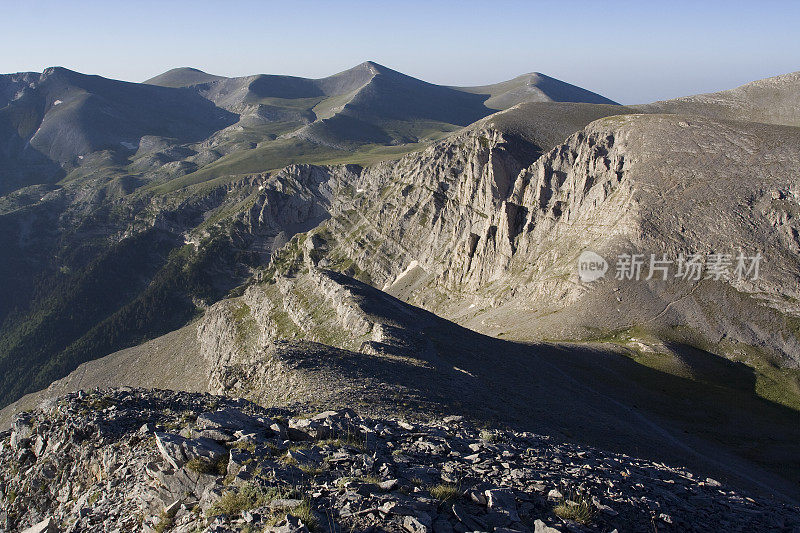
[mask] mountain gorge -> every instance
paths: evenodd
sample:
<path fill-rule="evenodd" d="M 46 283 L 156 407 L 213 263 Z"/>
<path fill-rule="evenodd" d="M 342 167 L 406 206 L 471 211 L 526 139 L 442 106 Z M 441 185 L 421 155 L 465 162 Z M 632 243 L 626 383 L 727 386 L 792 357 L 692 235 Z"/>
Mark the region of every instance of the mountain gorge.
<path fill-rule="evenodd" d="M 322 80 L 268 75 L 228 78 L 188 68 L 172 70 L 138 85 L 58 69 L 0 76 L 0 275 L 0 399 L 4 426 L 23 410 L 48 405 L 76 390 L 124 386 L 182 390 L 245 398 L 264 407 L 313 411 L 353 409 L 366 416 L 438 419 L 455 413 L 477 424 L 532 432 L 605 450 L 685 466 L 739 487 L 796 505 L 800 475 L 800 321 L 798 186 L 797 72 L 726 91 L 637 106 L 621 106 L 602 96 L 537 73 L 489 86 L 463 88 L 432 85 L 369 61 Z M 763 256 L 758 277 L 647 277 L 650 255 L 674 259 L 684 254 Z M 581 281 L 576 264 L 586 250 L 600 255 L 610 263 L 603 279 Z M 621 253 L 646 257 L 641 279 L 619 279 L 613 270 Z"/>

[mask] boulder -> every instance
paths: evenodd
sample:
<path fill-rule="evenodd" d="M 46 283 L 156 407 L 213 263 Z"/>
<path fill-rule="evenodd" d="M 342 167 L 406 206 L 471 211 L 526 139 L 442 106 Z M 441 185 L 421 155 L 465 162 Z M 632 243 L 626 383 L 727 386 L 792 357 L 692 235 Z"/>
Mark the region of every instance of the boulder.
<path fill-rule="evenodd" d="M 562 533 L 559 529 L 547 526 L 542 520 L 538 519 L 534 521 L 534 533 Z"/>
<path fill-rule="evenodd" d="M 515 497 L 512 491 L 508 489 L 492 489 L 484 491 L 487 499 L 487 506 L 493 511 L 505 517 L 511 522 L 519 522 L 520 520 L 517 510 Z"/>
<path fill-rule="evenodd" d="M 237 430 L 261 428 L 266 428 L 273 424 L 272 420 L 256 418 L 250 416 L 236 409 L 230 408 L 226 408 L 215 411 L 203 413 L 199 415 L 196 421 L 197 426 L 202 429 L 210 429 L 225 430 L 233 432 Z"/>
<path fill-rule="evenodd" d="M 428 533 L 432 528 L 432 519 L 426 514 L 420 514 L 415 516 L 410 516 L 408 515 L 404 517 L 403 524 L 404 529 L 410 533 Z"/>
<path fill-rule="evenodd" d="M 52 518 L 48 518 L 28 528 L 23 530 L 22 533 L 56 533 L 58 529 L 53 519 Z"/>
<path fill-rule="evenodd" d="M 221 459 L 228 453 L 227 449 L 210 439 L 201 437 L 194 439 L 189 439 L 173 434 L 157 432 L 155 434 L 157 446 L 163 457 L 174 469 L 178 470 L 189 461 L 193 459 L 203 459 L 211 462 L 215 462 Z"/>

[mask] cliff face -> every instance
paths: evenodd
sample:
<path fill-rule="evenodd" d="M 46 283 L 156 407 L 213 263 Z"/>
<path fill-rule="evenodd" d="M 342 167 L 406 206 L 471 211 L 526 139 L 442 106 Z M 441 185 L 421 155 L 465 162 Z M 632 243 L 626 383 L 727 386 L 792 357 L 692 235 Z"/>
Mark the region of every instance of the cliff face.
<path fill-rule="evenodd" d="M 590 338 L 641 326 L 660 335 L 679 335 L 680 340 L 720 350 L 719 342 L 742 357 L 753 348 L 766 351 L 784 366 L 798 366 L 800 347 L 790 325 L 797 311 L 797 268 L 796 171 L 800 164 L 793 149 L 798 140 L 794 130 L 661 115 L 638 115 L 600 119 L 531 163 L 525 159 L 537 148 L 521 137 L 488 127 L 467 131 L 394 163 L 382 163 L 352 176 L 352 196 L 340 195 L 329 206 L 331 218 L 310 232 L 304 248 L 291 247 L 277 255 L 279 262 L 304 257 L 314 265 L 346 271 L 389 293 L 482 331 L 522 338 Z M 738 254 L 764 257 L 758 278 L 733 276 L 733 263 L 721 279 L 676 279 L 678 257 L 699 254 L 707 264 L 713 254 L 730 254 L 732 263 Z M 581 283 L 577 274 L 577 257 L 587 249 L 605 257 L 610 267 L 604 279 L 593 284 Z M 618 254 L 642 254 L 644 261 L 639 281 L 614 279 Z M 650 254 L 670 259 L 672 268 L 666 280 L 648 278 Z M 323 170 L 339 179 L 340 168 Z"/>

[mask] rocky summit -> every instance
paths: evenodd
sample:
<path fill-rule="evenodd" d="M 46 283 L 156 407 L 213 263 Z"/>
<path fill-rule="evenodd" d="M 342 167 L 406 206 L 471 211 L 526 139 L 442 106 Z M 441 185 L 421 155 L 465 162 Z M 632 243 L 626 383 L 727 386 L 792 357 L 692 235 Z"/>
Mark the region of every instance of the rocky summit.
<path fill-rule="evenodd" d="M 16 418 L 11 429 L 0 434 L 0 529 L 7 531 L 246 531 L 291 532 L 392 531 L 412 533 L 485 531 L 538 533 L 608 531 L 796 531 L 800 526 L 798 508 L 750 495 L 682 468 L 558 441 L 531 432 L 478 428 L 457 413 L 434 420 L 362 417 L 350 408 L 303 414 L 280 408 L 265 409 L 247 401 L 206 394 L 126 388 L 72 393 Z"/>

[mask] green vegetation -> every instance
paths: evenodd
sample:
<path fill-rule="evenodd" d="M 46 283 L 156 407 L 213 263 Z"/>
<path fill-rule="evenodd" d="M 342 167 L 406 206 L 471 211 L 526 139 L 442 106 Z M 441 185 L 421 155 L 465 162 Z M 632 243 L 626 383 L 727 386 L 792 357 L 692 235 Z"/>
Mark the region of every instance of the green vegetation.
<path fill-rule="evenodd" d="M 177 508 L 169 512 L 165 509 L 161 512 L 159 516 L 159 520 L 154 529 L 156 533 L 163 533 L 170 530 L 174 524 L 174 518 L 177 511 Z"/>
<path fill-rule="evenodd" d="M 628 349 L 623 354 L 644 366 L 668 374 L 731 391 L 744 390 L 751 392 L 757 397 L 800 411 L 800 370 L 780 367 L 770 356 L 757 347 L 726 341 L 711 343 L 696 331 L 686 327 L 676 327 L 658 334 L 652 333 L 639 326 L 609 332 L 597 330 L 589 341 L 621 345 Z M 685 356 L 677 356 L 672 351 L 642 350 L 636 343 L 654 344 L 659 345 L 665 342 L 681 351 L 694 350 L 703 351 L 720 357 L 715 371 L 710 372 L 703 368 L 714 362 L 709 361 L 699 366 L 696 358 L 687 361 Z M 787 315 L 786 320 L 787 329 L 800 336 L 800 319 Z M 725 360 L 745 364 L 752 369 L 754 382 L 743 377 L 743 369 L 729 364 Z M 740 397 L 735 402 L 742 402 Z"/>
<path fill-rule="evenodd" d="M 313 477 L 323 474 L 329 470 L 327 464 L 323 463 L 318 465 L 314 464 L 308 464 L 300 465 L 299 468 L 306 474 Z"/>
<path fill-rule="evenodd" d="M 429 491 L 432 497 L 442 502 L 446 502 L 458 499 L 461 495 L 461 490 L 457 485 L 446 483 L 440 483 L 430 488 Z"/>
<path fill-rule="evenodd" d="M 480 438 L 485 441 L 491 443 L 500 442 L 500 435 L 493 431 L 488 429 L 483 429 L 480 433 Z"/>
<path fill-rule="evenodd" d="M 424 149 L 429 143 L 412 143 L 393 146 L 370 144 L 354 146 L 352 150 L 340 150 L 294 138 L 287 138 L 263 143 L 251 150 L 238 150 L 194 172 L 159 185 L 151 186 L 145 190 L 158 194 L 165 194 L 176 190 L 222 177 L 271 172 L 293 164 L 315 164 L 322 165 L 351 164 L 370 165 L 381 161 L 398 158 L 408 153 Z"/>
<path fill-rule="evenodd" d="M 582 524 L 587 525 L 591 523 L 595 516 L 595 512 L 590 498 L 586 495 L 574 494 L 570 494 L 569 498 L 562 498 L 560 502 L 553 508 L 553 512 L 562 519 L 575 521 Z"/>
<path fill-rule="evenodd" d="M 0 330 L 0 405 L 5 404 L 28 392 L 45 388 L 53 381 L 72 371 L 80 364 L 177 329 L 195 317 L 198 311 L 192 300 L 213 301 L 225 294 L 214 272 L 223 269 L 233 271 L 233 265 L 250 262 L 249 258 L 234 248 L 226 236 L 209 237 L 197 247 L 176 242 L 173 237 L 157 229 L 151 229 L 124 240 L 101 253 L 97 258 L 68 275 L 62 275 L 42 284 L 27 313 L 18 313 L 13 322 L 5 322 Z"/>
<path fill-rule="evenodd" d="M 243 511 L 267 505 L 271 501 L 275 499 L 283 499 L 294 498 L 299 495 L 296 489 L 289 487 L 271 487 L 263 489 L 253 484 L 245 484 L 238 488 L 225 492 L 209 509 L 206 514 L 209 517 L 217 516 L 223 514 L 231 516 L 237 515 Z"/>
<path fill-rule="evenodd" d="M 194 458 L 188 461 L 185 466 L 188 469 L 202 474 L 225 475 L 227 471 L 227 459 L 224 457 L 214 462 L 204 458 Z"/>
<path fill-rule="evenodd" d="M 365 475 L 363 476 L 345 476 L 337 479 L 335 483 L 336 483 L 337 487 L 343 487 L 349 484 L 356 483 L 374 485 L 380 484 L 381 480 L 379 477 L 372 475 Z"/>
<path fill-rule="evenodd" d="M 241 346 L 246 345 L 248 340 L 257 327 L 255 320 L 252 316 L 250 307 L 246 303 L 239 302 L 232 310 L 232 317 L 234 325 L 236 341 Z"/>
<path fill-rule="evenodd" d="M 301 495 L 294 487 L 275 487 L 261 488 L 251 484 L 245 484 L 235 490 L 225 492 L 209 509 L 205 515 L 209 518 L 220 515 L 237 516 L 243 511 L 266 506 L 275 500 L 284 499 L 296 499 Z M 266 519 L 267 525 L 275 525 L 285 518 L 287 514 L 297 517 L 312 531 L 316 530 L 319 526 L 318 521 L 313 511 L 310 501 L 304 498 L 300 504 L 290 509 L 273 508 L 271 516 Z"/>
<path fill-rule="evenodd" d="M 318 441 L 318 445 L 322 446 L 327 445 L 341 448 L 342 447 L 351 447 L 362 451 L 366 450 L 364 439 L 360 434 L 354 433 L 342 437 L 330 438 Z"/>

